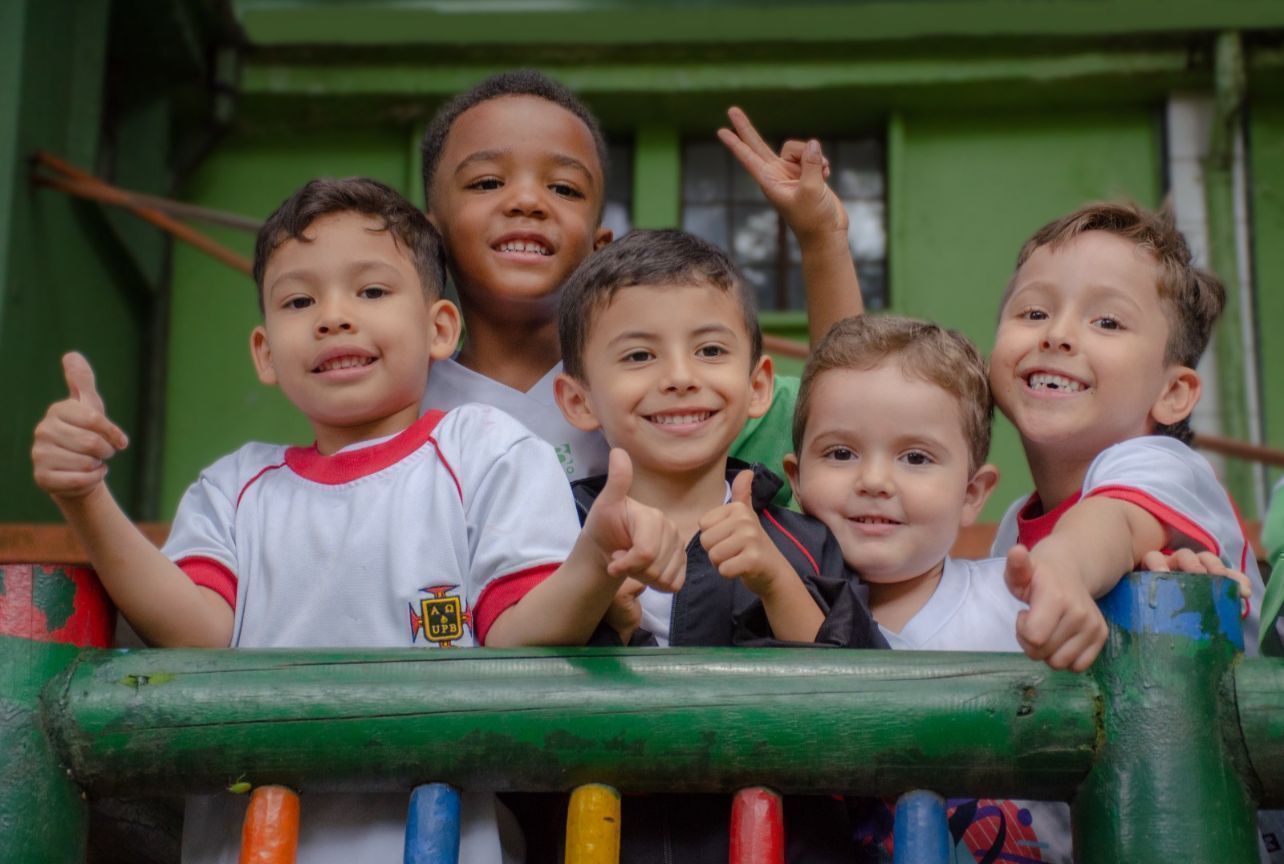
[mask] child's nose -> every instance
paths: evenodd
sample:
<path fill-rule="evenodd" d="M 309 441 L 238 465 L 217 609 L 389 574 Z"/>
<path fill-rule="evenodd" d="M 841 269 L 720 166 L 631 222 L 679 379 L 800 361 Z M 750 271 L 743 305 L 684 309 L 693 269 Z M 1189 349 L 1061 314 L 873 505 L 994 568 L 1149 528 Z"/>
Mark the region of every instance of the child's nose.
<path fill-rule="evenodd" d="M 509 193 L 507 201 L 507 211 L 509 215 L 518 216 L 531 216 L 540 217 L 546 215 L 547 209 L 543 187 L 539 183 L 519 179 L 509 183 L 506 188 Z"/>
<path fill-rule="evenodd" d="M 864 458 L 861 463 L 857 481 L 859 491 L 865 494 L 882 496 L 889 495 L 893 488 L 891 472 L 883 460 L 872 458 Z"/>
<path fill-rule="evenodd" d="M 318 304 L 318 316 L 316 322 L 316 331 L 318 335 L 329 335 L 339 332 L 351 332 L 354 328 L 354 321 L 346 304 L 333 300 L 329 300 Z"/>
<path fill-rule="evenodd" d="M 1048 327 L 1044 330 L 1041 342 L 1041 348 L 1045 351 L 1059 351 L 1068 352 L 1072 350 L 1074 345 L 1074 338 L 1070 327 L 1066 324 L 1054 321 L 1049 323 Z"/>
<path fill-rule="evenodd" d="M 670 359 L 665 366 L 664 386 L 666 390 L 675 391 L 689 391 L 697 388 L 698 384 L 690 362 L 684 357 Z"/>

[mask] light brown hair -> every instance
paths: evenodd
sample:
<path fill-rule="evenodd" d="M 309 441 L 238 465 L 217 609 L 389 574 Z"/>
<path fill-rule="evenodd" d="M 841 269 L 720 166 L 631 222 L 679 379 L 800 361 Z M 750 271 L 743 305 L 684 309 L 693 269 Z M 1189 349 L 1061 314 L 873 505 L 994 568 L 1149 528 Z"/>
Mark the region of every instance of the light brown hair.
<path fill-rule="evenodd" d="M 1163 362 L 1166 366 L 1178 365 L 1195 368 L 1208 344 L 1213 328 L 1225 305 L 1225 290 L 1217 275 L 1195 265 L 1188 243 L 1177 228 L 1171 208 L 1166 204 L 1157 211 L 1148 210 L 1132 202 L 1098 202 L 1086 205 L 1045 225 L 1026 241 L 1018 254 L 1014 275 L 1005 292 L 1000 310 L 1005 307 L 1015 285 L 1015 275 L 1037 249 L 1044 246 L 1055 249 L 1087 231 L 1103 231 L 1119 237 L 1150 253 L 1158 266 L 1157 290 L 1169 329 Z M 1175 424 L 1157 426 L 1155 431 L 1189 443 L 1192 435 L 1188 417 Z"/>
<path fill-rule="evenodd" d="M 800 453 L 810 413 L 812 396 L 817 379 L 826 371 L 847 369 L 871 370 L 889 362 L 897 362 L 904 373 L 939 387 L 955 398 L 959 405 L 963 434 L 969 445 L 969 474 L 973 473 L 987 460 L 993 417 L 993 406 L 986 362 L 970 339 L 956 331 L 945 329 L 931 322 L 893 315 L 877 316 L 865 315 L 844 319 L 834 324 L 815 348 L 805 366 L 797 398 L 793 426 L 794 451 Z"/>

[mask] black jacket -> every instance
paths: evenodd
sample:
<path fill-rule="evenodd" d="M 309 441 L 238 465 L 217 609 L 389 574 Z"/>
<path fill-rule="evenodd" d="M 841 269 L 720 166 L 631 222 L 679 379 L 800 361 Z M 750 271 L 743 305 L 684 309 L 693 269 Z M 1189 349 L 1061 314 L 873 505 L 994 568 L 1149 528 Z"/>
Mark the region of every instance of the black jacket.
<path fill-rule="evenodd" d="M 751 499 L 766 532 L 794 567 L 827 617 L 819 638 L 832 647 L 887 647 L 867 608 L 864 588 L 844 563 L 838 543 L 820 521 L 769 504 L 783 482 L 761 465 L 755 465 Z M 723 794 L 625 795 L 622 800 L 620 864 L 725 864 L 729 852 L 731 796 Z M 774 640 L 761 601 L 738 580 L 722 578 L 696 537 L 689 544 L 686 580 L 674 600 L 669 642 L 675 646 L 773 646 L 801 644 Z M 862 851 L 854 845 L 852 826 L 843 799 L 832 796 L 786 796 L 784 804 L 787 861 L 791 864 L 836 864 L 861 860 Z M 567 796 L 554 795 L 504 796 L 527 832 L 528 864 L 550 864 L 563 861 Z M 595 477 L 572 484 L 582 522 L 606 479 Z M 617 633 L 603 624 L 589 644 L 620 646 Z M 656 645 L 651 634 L 639 630 L 629 645 Z M 749 465 L 729 459 L 728 482 Z"/>

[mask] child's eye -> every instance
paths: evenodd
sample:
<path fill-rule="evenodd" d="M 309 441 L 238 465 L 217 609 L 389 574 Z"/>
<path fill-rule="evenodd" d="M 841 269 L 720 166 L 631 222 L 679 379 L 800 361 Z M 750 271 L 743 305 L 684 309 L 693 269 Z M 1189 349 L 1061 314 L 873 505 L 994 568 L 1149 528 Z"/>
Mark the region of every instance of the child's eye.
<path fill-rule="evenodd" d="M 548 187 L 559 196 L 570 198 L 583 198 L 584 196 L 577 188 L 569 184 L 563 183 L 554 183 Z"/>
<path fill-rule="evenodd" d="M 715 344 L 701 346 L 697 350 L 697 355 L 704 358 L 713 358 L 725 355 L 727 351 L 723 346 Z"/>
<path fill-rule="evenodd" d="M 644 349 L 636 349 L 624 355 L 623 360 L 627 363 L 640 363 L 648 361 L 654 357 L 653 353 Z"/>
<path fill-rule="evenodd" d="M 1123 329 L 1122 323 L 1115 317 L 1108 315 L 1103 315 L 1094 319 L 1093 323 L 1101 329 L 1113 331 Z"/>
<path fill-rule="evenodd" d="M 358 295 L 366 299 L 378 299 L 385 296 L 389 293 L 388 289 L 382 286 L 376 285 L 370 285 L 362 288 Z"/>
<path fill-rule="evenodd" d="M 932 456 L 924 451 L 920 450 L 912 450 L 905 453 L 903 457 L 908 464 L 916 466 L 929 465 L 934 463 Z"/>
<path fill-rule="evenodd" d="M 1039 321 L 1045 320 L 1049 317 L 1047 312 L 1041 309 L 1031 308 L 1027 308 L 1018 313 L 1018 317 L 1022 318 L 1026 320 Z"/>
<path fill-rule="evenodd" d="M 492 191 L 501 188 L 503 184 L 499 178 L 493 177 L 487 177 L 468 183 L 465 188 L 483 191 Z"/>
<path fill-rule="evenodd" d="M 298 310 L 306 308 L 314 304 L 313 298 L 306 296 L 297 296 L 287 299 L 283 304 L 281 308 Z"/>
<path fill-rule="evenodd" d="M 832 461 L 843 462 L 853 461 L 857 458 L 857 454 L 849 448 L 841 446 L 836 446 L 825 451 L 824 457 Z"/>

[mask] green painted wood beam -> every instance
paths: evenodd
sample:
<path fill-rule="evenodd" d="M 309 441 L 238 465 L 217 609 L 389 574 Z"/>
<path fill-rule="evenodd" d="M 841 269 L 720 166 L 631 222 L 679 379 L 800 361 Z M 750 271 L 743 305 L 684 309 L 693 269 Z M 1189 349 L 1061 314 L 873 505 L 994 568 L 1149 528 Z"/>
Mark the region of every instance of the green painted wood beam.
<path fill-rule="evenodd" d="M 543 64 L 542 68 L 581 94 L 598 94 L 738 92 L 747 90 L 808 91 L 835 88 L 877 88 L 952 85 L 996 85 L 1019 82 L 1050 85 L 1097 79 L 1151 79 L 1170 75 L 1173 81 L 1190 80 L 1192 57 L 1184 47 L 1143 50 L 959 54 L 815 60 L 786 57 L 749 62 L 719 61 L 703 58 L 660 63 L 618 62 L 600 58 L 577 64 Z M 243 95 L 349 96 L 406 94 L 446 97 L 470 86 L 483 77 L 510 67 L 510 63 L 392 63 L 367 60 L 325 64 L 248 58 L 241 72 L 240 88 Z"/>
<path fill-rule="evenodd" d="M 1090 677 L 1051 671 L 1019 655 L 795 649 L 614 650 L 564 649 L 407 651 L 178 651 L 89 652 L 75 671 L 47 689 L 48 719 L 74 777 L 93 795 L 214 790 L 236 780 L 285 783 L 300 788 L 404 789 L 430 779 L 469 788 L 561 791 L 591 780 L 635 791 L 707 791 L 732 789 L 767 781 L 780 791 L 885 794 L 930 787 L 943 793 L 1067 799 L 1088 771 L 1096 742 L 1096 688 Z"/>
<path fill-rule="evenodd" d="M 652 229 L 681 227 L 681 140 L 677 129 L 670 126 L 647 125 L 637 129 L 634 141 L 634 178 L 632 222 L 635 227 Z"/>
<path fill-rule="evenodd" d="M 1077 0 L 1035 3 L 1028 0 L 920 0 L 916 2 L 813 2 L 808 4 L 713 2 L 593 0 L 384 0 L 377 2 L 310 2 L 306 0 L 233 0 L 232 11 L 249 41 L 254 45 L 357 44 L 622 44 L 877 41 L 935 36 L 964 37 L 1053 35 L 1060 36 L 1174 33 L 1228 29 L 1266 29 L 1284 27 L 1284 4 L 1271 0 Z"/>
<path fill-rule="evenodd" d="M 1247 775 L 1250 788 L 1263 807 L 1276 808 L 1284 807 L 1284 658 L 1247 660 L 1234 670 L 1234 691 L 1238 706 L 1238 721 L 1243 734 L 1249 768 Z"/>

